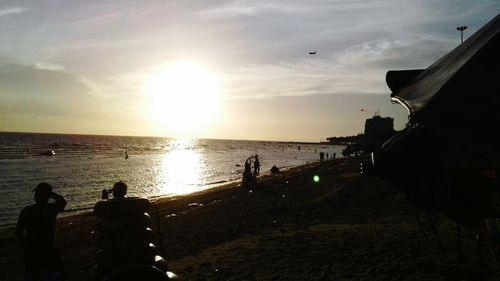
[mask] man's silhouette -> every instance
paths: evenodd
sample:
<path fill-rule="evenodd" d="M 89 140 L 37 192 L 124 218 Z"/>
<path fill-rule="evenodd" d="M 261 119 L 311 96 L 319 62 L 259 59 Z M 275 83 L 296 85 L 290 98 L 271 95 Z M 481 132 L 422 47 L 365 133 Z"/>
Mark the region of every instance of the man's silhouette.
<path fill-rule="evenodd" d="M 113 187 L 110 191 L 111 191 L 113 195 L 113 199 L 121 199 L 125 198 L 128 188 L 125 182 L 121 181 L 119 181 L 115 183 Z"/>
<path fill-rule="evenodd" d="M 64 272 L 60 255 L 54 245 L 54 231 L 57 214 L 64 210 L 67 202 L 62 196 L 52 192 L 52 187 L 49 183 L 42 182 L 34 189 L 35 193 L 34 196 L 35 204 L 24 208 L 21 212 L 18 220 L 16 232 L 18 241 L 24 245 L 24 256 L 26 268 L 26 280 L 36 280 L 39 275 L 43 272 L 46 280 L 59 280 L 64 279 Z M 49 203 L 51 197 L 55 202 Z"/>
<path fill-rule="evenodd" d="M 257 154 L 255 155 L 254 164 L 254 175 L 257 176 L 260 172 L 260 162 Z"/>

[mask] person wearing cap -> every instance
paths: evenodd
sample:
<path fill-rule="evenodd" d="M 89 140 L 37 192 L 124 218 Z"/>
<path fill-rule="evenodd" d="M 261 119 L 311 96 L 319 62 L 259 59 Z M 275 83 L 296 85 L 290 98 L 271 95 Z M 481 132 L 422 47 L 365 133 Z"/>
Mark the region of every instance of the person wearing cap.
<path fill-rule="evenodd" d="M 26 280 L 36 280 L 38 275 L 44 272 L 47 277 L 56 280 L 64 280 L 64 270 L 62 264 L 62 260 L 57 249 L 54 245 L 54 231 L 57 214 L 65 209 L 67 202 L 64 197 L 52 191 L 52 185 L 41 181 L 34 190 L 34 198 L 35 204 L 26 207 L 21 211 L 16 228 L 16 233 L 17 239 L 24 247 L 24 257 L 26 269 Z M 49 203 L 50 197 L 55 201 Z"/>

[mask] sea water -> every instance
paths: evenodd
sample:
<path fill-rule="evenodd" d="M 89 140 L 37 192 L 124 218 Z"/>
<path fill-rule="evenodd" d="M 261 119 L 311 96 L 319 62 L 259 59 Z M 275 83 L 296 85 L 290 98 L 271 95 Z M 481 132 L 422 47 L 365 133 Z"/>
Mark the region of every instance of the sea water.
<path fill-rule="evenodd" d="M 261 166 L 261 173 L 266 173 L 274 164 L 281 169 L 319 160 L 319 152 L 340 156 L 343 147 L 324 144 L 258 141 L 197 139 L 179 139 L 148 137 L 102 136 L 20 133 L 0 133 L 0 226 L 11 225 L 15 222 L 20 211 L 23 207 L 33 203 L 33 188 L 41 181 L 50 183 L 56 192 L 64 196 L 68 200 L 67 211 L 72 212 L 90 209 L 100 198 L 102 189 L 110 189 L 115 182 L 121 180 L 126 182 L 129 187 L 128 195 L 145 197 L 168 196 L 191 193 L 213 187 L 217 184 L 241 179 L 245 160 L 258 153 Z M 56 156 L 48 156 L 52 150 Z"/>

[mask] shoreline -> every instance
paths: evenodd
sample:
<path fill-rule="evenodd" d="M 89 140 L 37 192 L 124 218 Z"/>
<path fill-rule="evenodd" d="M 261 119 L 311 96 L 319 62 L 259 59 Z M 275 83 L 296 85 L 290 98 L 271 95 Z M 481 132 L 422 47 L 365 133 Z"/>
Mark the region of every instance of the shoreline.
<path fill-rule="evenodd" d="M 239 178 L 231 180 L 225 180 L 222 182 L 218 182 L 203 184 L 204 189 L 190 193 L 185 194 L 163 195 L 156 195 L 148 197 L 145 197 L 153 203 L 158 200 L 162 200 L 168 198 L 173 198 L 181 196 L 188 196 L 202 192 L 209 192 L 210 190 L 220 188 L 226 185 L 230 186 L 230 188 L 234 188 L 234 184 L 241 183 L 242 177 L 240 176 Z M 83 215 L 87 215 L 88 213 L 92 213 L 93 207 L 85 207 L 67 210 L 65 210 L 58 215 L 58 218 L 64 218 L 74 216 Z M 280 172 L 284 172 L 294 168 L 310 165 L 310 164 L 319 162 L 319 160 L 315 161 L 312 161 L 297 165 L 291 165 L 280 168 Z M 11 223 L 9 224 L 0 225 L 0 234 L 6 230 L 11 229 L 16 227 L 16 223 Z M 258 176 L 257 179 L 271 175 L 270 171 L 265 171 Z"/>
<path fill-rule="evenodd" d="M 180 199 L 185 197 L 189 197 L 193 195 L 200 195 L 221 189 L 223 190 L 227 189 L 238 188 L 241 184 L 242 177 L 239 178 L 221 183 L 208 184 L 203 186 L 210 186 L 210 187 L 197 191 L 190 193 L 185 194 L 165 195 L 159 195 L 148 197 L 144 197 L 150 200 L 153 205 L 158 201 L 168 201 Z M 58 215 L 58 220 L 60 219 L 73 217 L 84 216 L 92 215 L 93 211 L 93 206 L 69 210 L 65 210 Z M 10 224 L 0 225 L 0 238 L 6 236 L 4 235 L 10 231 L 15 231 L 16 223 L 12 223 Z M 298 165 L 290 165 L 279 169 L 281 173 L 305 166 L 306 167 L 310 165 L 315 163 L 319 163 L 321 161 L 313 161 Z M 266 171 L 258 176 L 257 179 L 258 181 L 265 177 L 272 176 L 271 172 Z"/>
<path fill-rule="evenodd" d="M 477 280 L 479 269 L 474 229 L 463 228 L 463 264 L 457 266 L 455 262 L 456 250 L 455 224 L 440 216 L 437 227 L 450 260 L 446 258 L 432 237 L 430 242 L 423 236 L 403 195 L 376 178 L 359 174 L 359 159 L 347 158 L 312 163 L 295 167 L 276 175 L 262 176 L 253 190 L 239 187 L 237 182 L 189 194 L 155 200 L 151 214 L 156 248 L 164 250 L 161 254 L 168 262 L 169 270 L 180 276 L 182 280 L 319 280 Z M 62 254 L 68 273 L 68 280 L 90 280 L 97 250 L 96 218 L 91 212 L 57 219 L 56 242 Z M 22 250 L 15 242 L 13 232 L 1 231 L 0 238 L 0 280 L 22 280 Z M 500 276 L 491 256 L 485 255 L 484 280 L 495 280 Z M 311 179 L 316 175 L 321 179 L 318 183 Z"/>
<path fill-rule="evenodd" d="M 62 253 L 67 267 L 71 268 L 76 265 L 85 264 L 89 266 L 84 270 L 76 270 L 85 274 L 86 278 L 81 278 L 77 277 L 73 280 L 86 280 L 89 276 L 89 271 L 94 263 L 97 243 L 95 230 L 96 222 L 91 208 L 78 213 L 74 213 L 66 215 L 58 216 L 56 227 L 56 243 L 60 249 L 75 249 L 83 245 L 89 245 L 83 252 L 85 257 L 80 256 L 81 251 L 76 250 L 69 254 Z M 211 205 L 205 203 L 216 198 L 232 197 L 242 191 L 241 184 L 241 179 L 220 184 L 210 188 L 187 194 L 168 196 L 161 196 L 151 199 L 153 206 L 151 216 L 155 218 L 158 216 L 158 206 L 160 216 L 167 217 L 175 212 L 170 211 L 172 208 L 181 213 L 185 212 L 184 208 L 192 208 L 194 206 L 189 204 L 199 202 L 195 206 L 200 206 Z M 0 261 L 0 280 L 22 280 L 22 250 L 15 240 L 15 225 L 11 225 L 0 228 L 0 247 L 2 255 L 7 257 Z M 257 179 L 259 183 L 267 181 L 271 179 L 286 178 L 292 174 L 303 169 L 311 169 L 321 164 L 320 160 L 304 164 L 287 167 L 282 169 L 279 174 L 275 175 L 266 172 L 260 175 Z M 79 245 L 75 248 L 74 240 L 61 237 L 64 233 L 80 241 Z M 156 224 L 152 223 L 153 230 L 158 233 Z M 2 272 L 4 272 L 8 278 L 2 278 Z M 72 265 L 68 267 L 68 263 Z"/>

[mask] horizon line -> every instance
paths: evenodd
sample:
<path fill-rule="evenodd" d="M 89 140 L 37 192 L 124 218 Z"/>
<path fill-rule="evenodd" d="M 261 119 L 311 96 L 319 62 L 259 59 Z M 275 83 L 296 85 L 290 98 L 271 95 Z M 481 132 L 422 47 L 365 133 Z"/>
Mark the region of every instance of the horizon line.
<path fill-rule="evenodd" d="M 130 135 L 108 134 L 104 134 L 82 133 L 66 133 L 44 132 L 37 132 L 15 131 L 6 131 L 0 130 L 0 133 L 8 133 L 31 134 L 35 134 L 58 135 L 66 135 L 89 136 L 114 137 L 124 137 L 147 138 L 155 138 L 178 139 L 185 139 L 208 140 L 221 140 L 244 141 L 266 142 L 289 143 L 314 144 L 328 144 L 328 142 L 319 141 L 315 142 L 311 141 L 303 141 L 281 140 L 273 140 L 241 139 L 234 139 L 230 138 L 226 139 L 218 138 L 192 138 L 180 137 L 176 138 L 176 137 L 147 135 Z M 327 139 L 325 136 L 325 140 Z"/>

